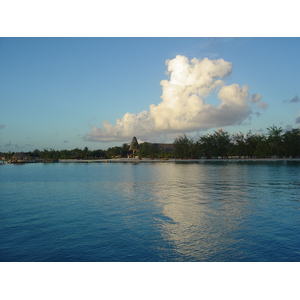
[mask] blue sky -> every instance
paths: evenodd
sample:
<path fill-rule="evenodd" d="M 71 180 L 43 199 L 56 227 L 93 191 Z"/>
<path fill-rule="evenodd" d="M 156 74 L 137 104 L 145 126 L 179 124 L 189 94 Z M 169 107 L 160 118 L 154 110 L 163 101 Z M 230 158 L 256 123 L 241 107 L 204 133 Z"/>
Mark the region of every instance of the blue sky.
<path fill-rule="evenodd" d="M 130 141 L 132 136 L 136 136 L 140 141 L 159 142 L 172 142 L 175 136 L 184 132 L 194 138 L 222 127 L 231 133 L 264 130 L 273 124 L 284 129 L 299 128 L 300 98 L 299 70 L 300 62 L 300 38 L 224 38 L 197 37 L 187 38 L 104 38 L 5 38 L 0 38 L 0 93 L 1 101 L 0 124 L 0 151 L 30 151 L 36 149 L 53 148 L 57 150 L 87 147 L 91 149 L 104 149 Z M 221 84 L 214 88 L 211 81 L 203 85 L 207 90 L 201 94 L 196 86 L 196 81 L 189 85 L 194 87 L 189 91 L 185 77 L 181 83 L 174 82 L 178 69 L 199 65 L 199 72 L 186 76 L 206 77 L 211 75 L 202 71 L 218 61 L 217 76 L 212 76 L 210 80 L 222 80 Z M 179 97 L 176 103 L 168 98 L 171 90 L 184 84 L 184 88 L 177 91 L 172 97 Z M 202 100 L 207 105 L 206 109 L 198 108 Z M 234 102 L 230 98 L 238 95 L 240 103 Z M 244 84 L 247 90 L 245 98 L 241 93 Z M 193 111 L 197 113 L 191 125 L 190 119 Z M 190 96 L 196 94 L 198 98 L 192 103 Z M 110 126 L 105 129 L 102 123 L 105 119 Z M 121 126 L 116 126 L 116 119 L 121 120 Z M 200 64 L 207 57 L 207 64 Z M 160 84 L 165 79 L 165 88 Z M 221 89 L 223 100 L 219 99 Z M 224 105 L 220 108 L 221 100 Z"/>

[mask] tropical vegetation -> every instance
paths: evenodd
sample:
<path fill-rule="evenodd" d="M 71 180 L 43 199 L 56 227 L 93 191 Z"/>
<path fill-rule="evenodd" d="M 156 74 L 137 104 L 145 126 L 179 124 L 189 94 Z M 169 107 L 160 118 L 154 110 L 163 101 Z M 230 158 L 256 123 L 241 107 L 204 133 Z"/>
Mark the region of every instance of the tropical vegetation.
<path fill-rule="evenodd" d="M 240 132 L 232 135 L 222 129 L 217 130 L 212 134 L 207 134 L 199 137 L 198 141 L 193 141 L 193 139 L 189 138 L 185 135 L 178 137 L 174 140 L 174 156 L 180 158 L 229 158 L 227 157 L 236 158 L 246 157 L 249 158 L 261 158 L 272 157 L 285 158 L 289 157 L 293 158 L 300 157 L 300 129 L 293 129 L 284 133 L 282 128 L 274 126 L 268 127 L 266 135 L 253 134 L 250 130 L 246 135 Z"/>
<path fill-rule="evenodd" d="M 226 131 L 222 129 L 216 130 L 211 134 L 202 135 L 195 141 L 184 134 L 175 138 L 173 142 L 173 151 L 167 151 L 159 150 L 154 144 L 146 142 L 139 144 L 139 148 L 134 155 L 145 158 L 169 158 L 173 157 L 178 158 L 194 159 L 205 158 L 265 158 L 269 157 L 288 158 L 300 158 L 300 129 L 294 129 L 284 132 L 282 128 L 273 126 L 267 128 L 267 134 L 256 134 L 250 131 L 245 135 L 241 132 L 231 135 Z M 23 152 L 27 155 L 27 159 L 41 159 L 45 160 L 72 159 L 105 159 L 127 157 L 132 154 L 129 144 L 125 143 L 120 147 L 111 147 L 106 150 L 99 149 L 97 150 L 91 150 L 87 147 L 81 149 L 77 148 L 70 150 L 62 150 L 46 149 L 42 150 L 36 149 L 31 152 Z M 11 159 L 15 152 L 4 153 L 6 159 Z"/>

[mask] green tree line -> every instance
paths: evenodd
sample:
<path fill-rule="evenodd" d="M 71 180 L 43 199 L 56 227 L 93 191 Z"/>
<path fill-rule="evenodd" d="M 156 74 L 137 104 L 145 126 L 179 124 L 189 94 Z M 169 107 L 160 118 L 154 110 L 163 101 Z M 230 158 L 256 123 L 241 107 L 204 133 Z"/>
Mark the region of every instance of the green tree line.
<path fill-rule="evenodd" d="M 122 157 L 126 157 L 129 152 L 129 144 L 123 144 L 122 147 L 117 147 L 117 146 L 109 148 L 106 150 L 99 149 L 97 150 L 91 150 L 87 147 L 83 148 L 84 149 L 77 148 L 70 150 L 63 149 L 65 150 L 44 149 L 42 150 L 36 149 L 33 151 L 28 152 L 24 152 L 28 159 L 40 159 L 47 160 L 70 159 L 93 159 Z M 9 152 L 5 154 L 6 159 L 11 159 L 15 152 Z"/>
<path fill-rule="evenodd" d="M 291 157 L 293 158 L 300 157 L 300 129 L 293 129 L 284 133 L 282 127 L 271 126 L 267 128 L 267 135 L 261 135 L 255 134 L 250 131 L 246 134 L 240 132 L 232 135 L 222 129 L 214 131 L 214 133 L 200 136 L 197 141 L 187 137 L 185 134 L 175 139 L 173 144 L 174 146 L 174 156 L 180 158 L 199 158 L 203 157 L 207 158 L 220 157 L 222 158 L 235 157 L 263 158 L 270 157 L 286 158 Z"/>
<path fill-rule="evenodd" d="M 184 134 L 174 139 L 173 144 L 174 151 L 163 151 L 159 150 L 151 143 L 144 142 L 140 144 L 138 149 L 134 155 L 145 158 L 192 158 L 196 159 L 201 158 L 210 158 L 219 157 L 223 158 L 234 157 L 264 158 L 269 157 L 287 158 L 290 157 L 295 158 L 300 156 L 300 129 L 294 129 L 284 132 L 282 128 L 273 126 L 267 128 L 267 134 L 258 135 L 249 131 L 246 135 L 241 132 L 231 135 L 222 129 L 216 130 L 211 134 L 202 135 L 195 141 Z M 28 159 L 59 160 L 57 159 L 106 159 L 123 157 L 124 158 L 133 153 L 129 149 L 129 144 L 124 143 L 121 147 L 111 147 L 106 150 L 99 149 L 97 150 L 91 150 L 87 147 L 81 149 L 77 148 L 70 150 L 62 150 L 46 149 L 42 150 L 36 149 L 34 151 L 24 152 Z M 15 152 L 9 152 L 5 154 L 6 159 L 11 159 Z"/>

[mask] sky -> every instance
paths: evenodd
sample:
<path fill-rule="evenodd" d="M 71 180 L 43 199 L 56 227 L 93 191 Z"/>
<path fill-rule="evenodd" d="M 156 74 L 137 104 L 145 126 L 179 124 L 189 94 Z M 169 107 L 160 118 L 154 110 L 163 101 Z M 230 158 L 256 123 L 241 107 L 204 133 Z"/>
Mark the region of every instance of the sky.
<path fill-rule="evenodd" d="M 139 141 L 158 142 L 172 142 L 176 136 L 184 133 L 195 140 L 200 136 L 221 128 L 232 134 L 240 131 L 246 134 L 249 130 L 266 133 L 266 128 L 274 125 L 287 130 L 300 127 L 300 83 L 299 78 L 300 54 L 300 38 L 258 37 L 238 37 L 234 38 L 218 37 L 87 37 L 80 38 L 46 37 L 1 37 L 0 42 L 0 93 L 1 101 L 0 124 L 0 151 L 29 151 L 52 148 L 56 150 L 80 148 L 103 149 L 129 143 L 134 135 Z"/>

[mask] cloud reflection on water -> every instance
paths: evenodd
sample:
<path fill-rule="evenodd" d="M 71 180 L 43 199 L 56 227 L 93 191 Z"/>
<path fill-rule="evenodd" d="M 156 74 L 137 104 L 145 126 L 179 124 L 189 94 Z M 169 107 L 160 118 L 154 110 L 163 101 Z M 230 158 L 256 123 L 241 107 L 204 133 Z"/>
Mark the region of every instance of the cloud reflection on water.
<path fill-rule="evenodd" d="M 167 167 L 161 168 L 157 174 L 157 182 L 161 182 L 155 188 L 155 194 L 158 198 L 161 205 L 163 214 L 173 222 L 163 222 L 162 225 L 165 239 L 172 241 L 177 251 L 186 258 L 193 261 L 212 260 L 222 260 L 222 253 L 233 251 L 232 246 L 235 242 L 236 234 L 247 211 L 248 202 L 247 201 L 248 194 L 244 186 L 245 183 L 239 169 L 226 166 L 220 166 L 197 164 L 171 164 Z M 236 178 L 240 178 L 240 181 L 236 182 Z M 235 178 L 234 183 L 232 178 Z"/>
<path fill-rule="evenodd" d="M 295 185 L 295 194 L 298 190 L 294 183 L 287 191 L 286 186 L 291 183 L 289 179 L 294 169 L 262 163 L 212 162 L 206 161 L 198 163 L 154 163 L 126 164 L 117 166 L 109 165 L 111 175 L 98 185 L 102 193 L 106 195 L 101 202 L 102 207 L 109 223 L 114 226 L 118 225 L 119 235 L 119 243 L 123 240 L 141 253 L 148 253 L 153 261 L 263 261 L 270 256 L 277 260 L 282 257 L 281 250 L 286 239 L 284 233 L 295 236 L 288 228 L 295 226 L 294 210 L 299 206 L 292 189 Z M 294 199 L 287 197 L 287 193 Z M 287 213 L 292 218 L 287 218 Z"/>

